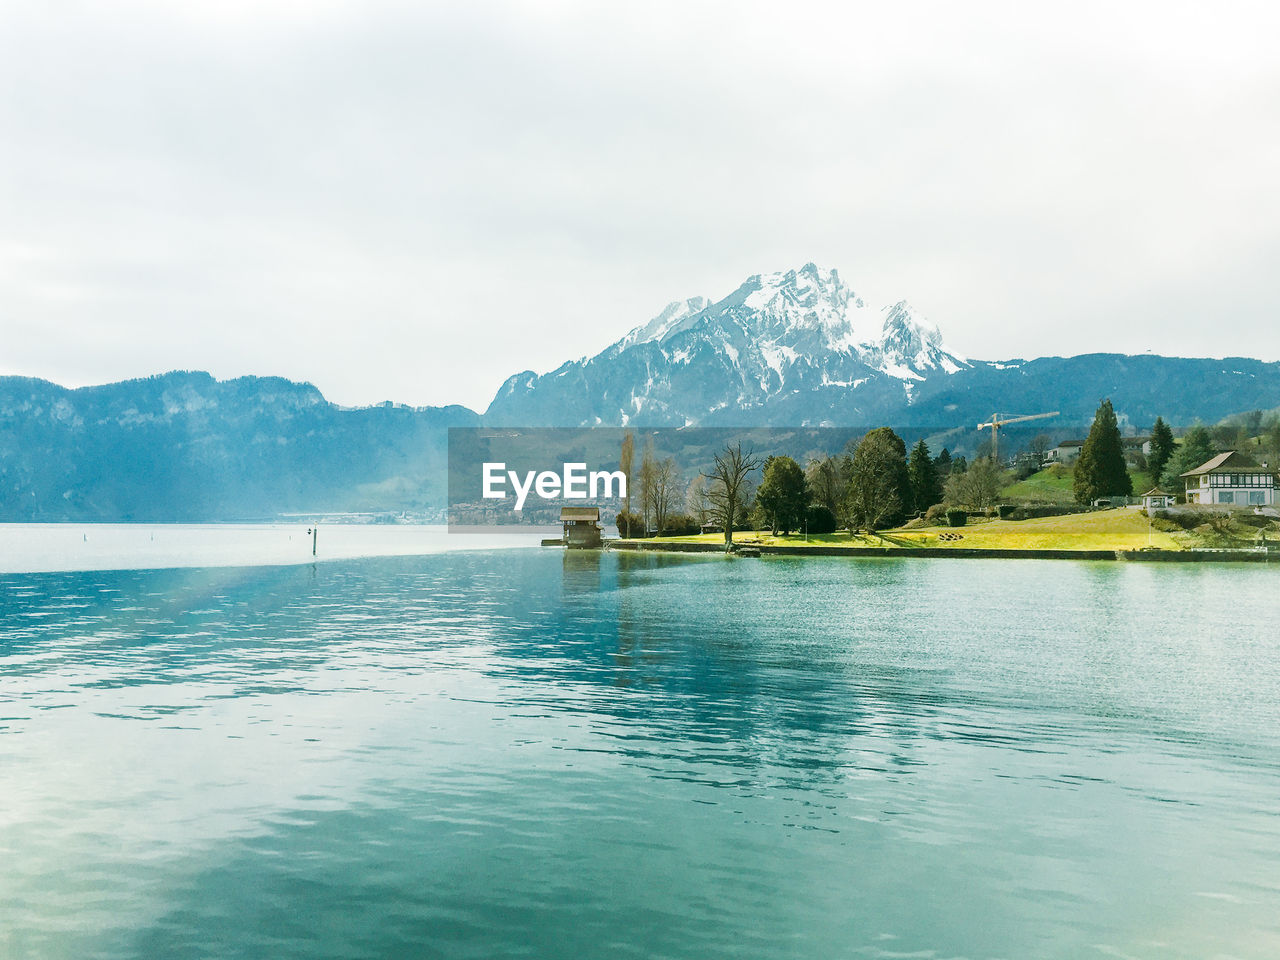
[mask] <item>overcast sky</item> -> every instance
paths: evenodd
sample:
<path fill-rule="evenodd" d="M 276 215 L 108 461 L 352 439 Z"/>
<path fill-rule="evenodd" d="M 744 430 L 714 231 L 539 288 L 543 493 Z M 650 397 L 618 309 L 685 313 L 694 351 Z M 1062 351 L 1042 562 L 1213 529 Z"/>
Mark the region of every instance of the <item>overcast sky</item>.
<path fill-rule="evenodd" d="M 595 2 L 409 3 L 241 0 L 94 3 L 0 1 L 0 370 L 78 386 L 181 368 L 308 379 L 336 402 L 463 403 L 482 410 L 506 375 L 595 352 L 678 297 L 726 295 L 749 275 L 815 262 L 834 267 L 871 304 L 905 299 L 940 326 L 951 348 L 984 359 L 1107 351 L 1280 358 L 1280 62 L 1275 4 L 1135 3 L 616 4 Z"/>

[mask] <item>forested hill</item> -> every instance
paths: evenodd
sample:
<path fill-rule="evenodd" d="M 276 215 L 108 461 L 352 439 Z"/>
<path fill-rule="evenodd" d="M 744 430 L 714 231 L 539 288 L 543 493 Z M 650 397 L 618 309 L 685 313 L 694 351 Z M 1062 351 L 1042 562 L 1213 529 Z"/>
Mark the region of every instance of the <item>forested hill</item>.
<path fill-rule="evenodd" d="M 149 378 L 70 390 L 40 379 L 0 377 L 0 521 L 107 520 L 217 520 L 270 518 L 285 512 L 439 510 L 445 501 L 446 427 L 478 424 L 478 416 L 464 407 L 416 408 L 388 405 L 348 410 L 328 402 L 314 386 L 276 378 L 245 377 L 221 382 L 201 372 L 175 372 Z"/>

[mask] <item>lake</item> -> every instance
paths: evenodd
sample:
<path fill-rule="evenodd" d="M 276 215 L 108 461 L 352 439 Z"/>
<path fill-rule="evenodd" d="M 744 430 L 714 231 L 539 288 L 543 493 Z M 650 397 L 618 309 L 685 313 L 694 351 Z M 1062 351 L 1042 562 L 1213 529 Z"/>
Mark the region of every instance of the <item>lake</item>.
<path fill-rule="evenodd" d="M 483 549 L 300 565 L 0 574 L 0 957 L 439 958 L 890 958 L 1277 958 L 1280 947 L 1280 571 L 1264 565 L 1173 565 L 1041 561 L 719 557 Z"/>
<path fill-rule="evenodd" d="M 473 528 L 474 532 L 449 534 L 445 525 L 320 523 L 313 540 L 311 523 L 273 523 L 173 524 L 155 523 L 0 523 L 0 574 L 70 570 L 147 569 L 210 566 L 284 565 L 378 556 L 420 555 L 452 550 L 538 545 L 541 536 L 561 536 L 558 526 L 544 531 L 533 528 L 517 529 Z"/>

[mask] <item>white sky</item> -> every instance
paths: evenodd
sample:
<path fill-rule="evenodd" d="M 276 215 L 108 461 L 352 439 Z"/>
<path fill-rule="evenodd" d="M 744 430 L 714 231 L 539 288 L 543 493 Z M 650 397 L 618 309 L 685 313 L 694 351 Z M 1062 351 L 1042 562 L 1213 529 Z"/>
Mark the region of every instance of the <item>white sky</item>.
<path fill-rule="evenodd" d="M 412 3 L 227 0 L 107 4 L 0 0 L 0 370 L 78 386 L 181 368 L 308 379 L 336 402 L 463 403 L 482 410 L 506 375 L 595 352 L 678 297 L 725 295 L 749 275 L 815 262 L 836 268 L 869 303 L 909 299 L 960 352 L 985 359 L 1108 351 L 1280 358 L 1280 187 L 1280 11 L 1266 3 L 725 3 Z"/>

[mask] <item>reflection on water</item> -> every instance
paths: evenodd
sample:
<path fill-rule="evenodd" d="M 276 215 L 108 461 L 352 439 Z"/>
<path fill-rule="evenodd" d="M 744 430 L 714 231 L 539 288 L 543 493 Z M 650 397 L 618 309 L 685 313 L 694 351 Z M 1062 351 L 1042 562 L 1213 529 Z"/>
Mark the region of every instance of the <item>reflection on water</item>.
<path fill-rule="evenodd" d="M 1280 763 L 1280 665 L 1275 572 L 1265 567 L 1166 568 L 1107 564 L 724 558 L 545 550 L 441 555 L 308 566 L 0 575 L 0 791 L 0 957 L 660 956 L 1271 957 L 1280 955 Z"/>

